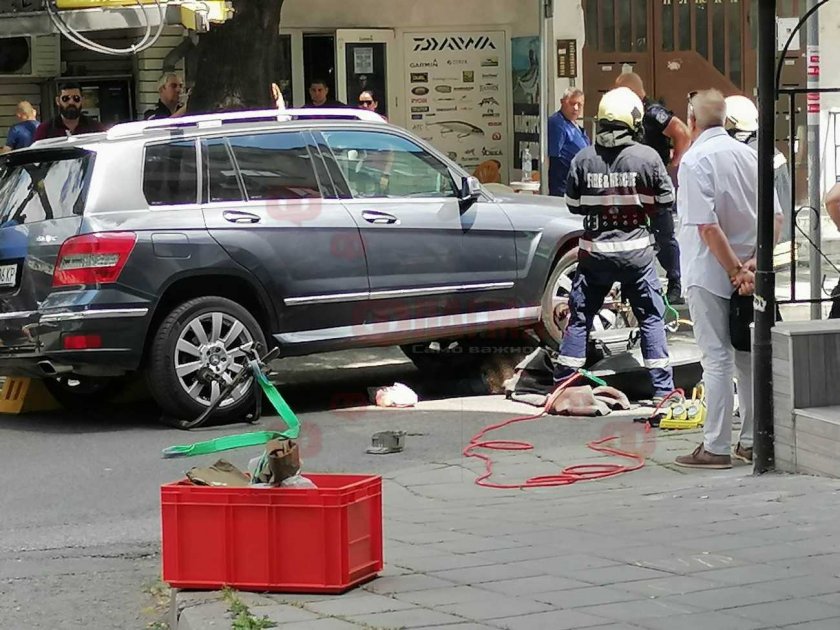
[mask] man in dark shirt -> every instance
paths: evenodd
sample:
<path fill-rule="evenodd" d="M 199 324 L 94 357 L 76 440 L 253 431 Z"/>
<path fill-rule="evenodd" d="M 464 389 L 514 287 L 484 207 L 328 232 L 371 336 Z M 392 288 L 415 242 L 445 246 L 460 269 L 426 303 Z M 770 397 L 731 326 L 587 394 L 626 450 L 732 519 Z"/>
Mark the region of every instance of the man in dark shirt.
<path fill-rule="evenodd" d="M 347 105 L 337 100 L 329 99 L 329 94 L 330 90 L 325 80 L 319 79 L 314 79 L 310 82 L 309 89 L 310 103 L 306 103 L 305 107 L 310 108 L 316 108 L 320 107 L 327 108 L 343 108 Z"/>
<path fill-rule="evenodd" d="M 619 75 L 615 83 L 615 87 L 626 87 L 632 90 L 643 102 L 645 109 L 643 123 L 643 137 L 642 142 L 655 150 L 671 174 L 676 172 L 683 155 L 690 147 L 691 139 L 688 127 L 668 109 L 647 97 L 642 79 L 636 74 L 631 72 Z M 668 280 L 667 298 L 670 304 L 683 304 L 679 255 L 679 247 L 675 235 L 673 210 L 651 217 L 651 227 L 655 235 L 658 251 L 657 258 L 664 269 Z"/>
<path fill-rule="evenodd" d="M 160 79 L 158 83 L 159 99 L 155 107 L 144 112 L 144 120 L 160 119 L 172 117 L 181 117 L 185 112 L 187 106 L 180 103 L 183 90 L 183 82 L 177 73 L 165 73 Z"/>
<path fill-rule="evenodd" d="M 27 147 L 32 144 L 35 131 L 39 124 L 36 118 L 36 112 L 33 106 L 27 101 L 22 101 L 17 104 L 16 111 L 16 116 L 19 121 L 10 127 L 5 145 L 0 150 L 0 154 Z"/>
<path fill-rule="evenodd" d="M 99 122 L 88 117 L 81 113 L 81 104 L 82 98 L 80 85 L 76 83 L 67 83 L 60 87 L 59 94 L 55 100 L 60 115 L 52 120 L 42 122 L 35 131 L 34 141 L 51 138 L 100 132 L 105 130 L 104 126 Z"/>

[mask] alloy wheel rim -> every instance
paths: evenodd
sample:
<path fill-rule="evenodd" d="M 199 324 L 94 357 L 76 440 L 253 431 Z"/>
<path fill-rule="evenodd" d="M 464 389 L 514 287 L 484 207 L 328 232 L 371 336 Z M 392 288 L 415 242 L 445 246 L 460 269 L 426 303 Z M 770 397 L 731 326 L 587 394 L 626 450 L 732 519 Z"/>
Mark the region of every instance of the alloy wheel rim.
<path fill-rule="evenodd" d="M 572 284 L 578 265 L 577 261 L 570 262 L 558 277 L 552 289 L 552 312 L 555 323 L 561 331 L 565 330 L 569 316 L 568 310 L 569 298 L 572 288 Z M 605 306 L 593 320 L 593 330 L 597 331 L 612 328 L 626 328 L 630 326 L 623 316 L 619 316 L 611 310 Z M 617 282 L 612 289 L 620 298 L 620 286 L 616 288 Z M 558 309 L 566 309 L 562 317 L 557 317 Z"/>
<path fill-rule="evenodd" d="M 248 360 L 242 346 L 253 341 L 253 337 L 244 324 L 235 317 L 226 313 L 210 312 L 195 317 L 182 329 L 177 340 L 174 356 L 175 371 L 181 387 L 193 400 L 204 406 L 210 406 L 218 399 L 222 391 L 236 376 L 240 371 L 248 368 Z M 219 406 L 223 408 L 231 405 L 246 396 L 251 385 L 251 379 L 246 377 Z"/>

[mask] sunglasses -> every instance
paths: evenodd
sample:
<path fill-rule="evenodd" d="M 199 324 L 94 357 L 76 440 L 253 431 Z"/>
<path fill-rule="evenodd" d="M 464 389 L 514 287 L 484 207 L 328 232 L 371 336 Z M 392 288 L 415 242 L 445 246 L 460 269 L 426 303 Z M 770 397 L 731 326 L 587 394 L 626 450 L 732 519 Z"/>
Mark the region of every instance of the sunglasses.
<path fill-rule="evenodd" d="M 82 99 L 81 100 L 81 96 L 69 96 L 65 95 L 60 97 L 61 102 L 66 103 L 72 100 L 72 101 L 76 103 L 80 103 Z"/>
<path fill-rule="evenodd" d="M 374 101 L 370 100 L 359 100 L 358 103 L 363 106 L 368 105 L 372 105 Z"/>

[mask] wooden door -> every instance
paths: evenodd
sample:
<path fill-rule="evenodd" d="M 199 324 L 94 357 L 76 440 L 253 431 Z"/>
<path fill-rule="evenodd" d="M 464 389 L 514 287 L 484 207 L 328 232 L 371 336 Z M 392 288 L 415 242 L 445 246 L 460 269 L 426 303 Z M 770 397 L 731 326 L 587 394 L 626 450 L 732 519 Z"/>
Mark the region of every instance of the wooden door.
<path fill-rule="evenodd" d="M 640 75 L 647 84 L 652 81 L 653 54 L 650 0 L 584 0 L 586 38 L 583 53 L 584 87 L 586 92 L 585 115 L 589 119 L 595 116 L 601 95 L 613 88 L 616 77 L 628 68 Z"/>
<path fill-rule="evenodd" d="M 716 88 L 726 95 L 741 94 L 745 92 L 745 31 L 747 3 L 737 0 L 654 0 L 654 39 L 656 52 L 654 58 L 654 96 L 684 120 L 687 115 L 687 94 L 693 90 Z"/>

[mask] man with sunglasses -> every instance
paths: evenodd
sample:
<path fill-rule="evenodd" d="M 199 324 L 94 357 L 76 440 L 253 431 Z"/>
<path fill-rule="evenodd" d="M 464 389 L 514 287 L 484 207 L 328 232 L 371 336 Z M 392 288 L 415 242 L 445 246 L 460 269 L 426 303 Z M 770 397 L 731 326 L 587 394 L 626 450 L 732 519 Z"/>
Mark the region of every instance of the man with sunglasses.
<path fill-rule="evenodd" d="M 34 141 L 50 138 L 63 137 L 104 131 L 105 127 L 101 123 L 86 116 L 81 111 L 81 86 L 77 83 L 66 83 L 61 86 L 58 95 L 55 100 L 59 114 L 56 118 L 41 123 L 36 130 L 34 136 Z"/>

